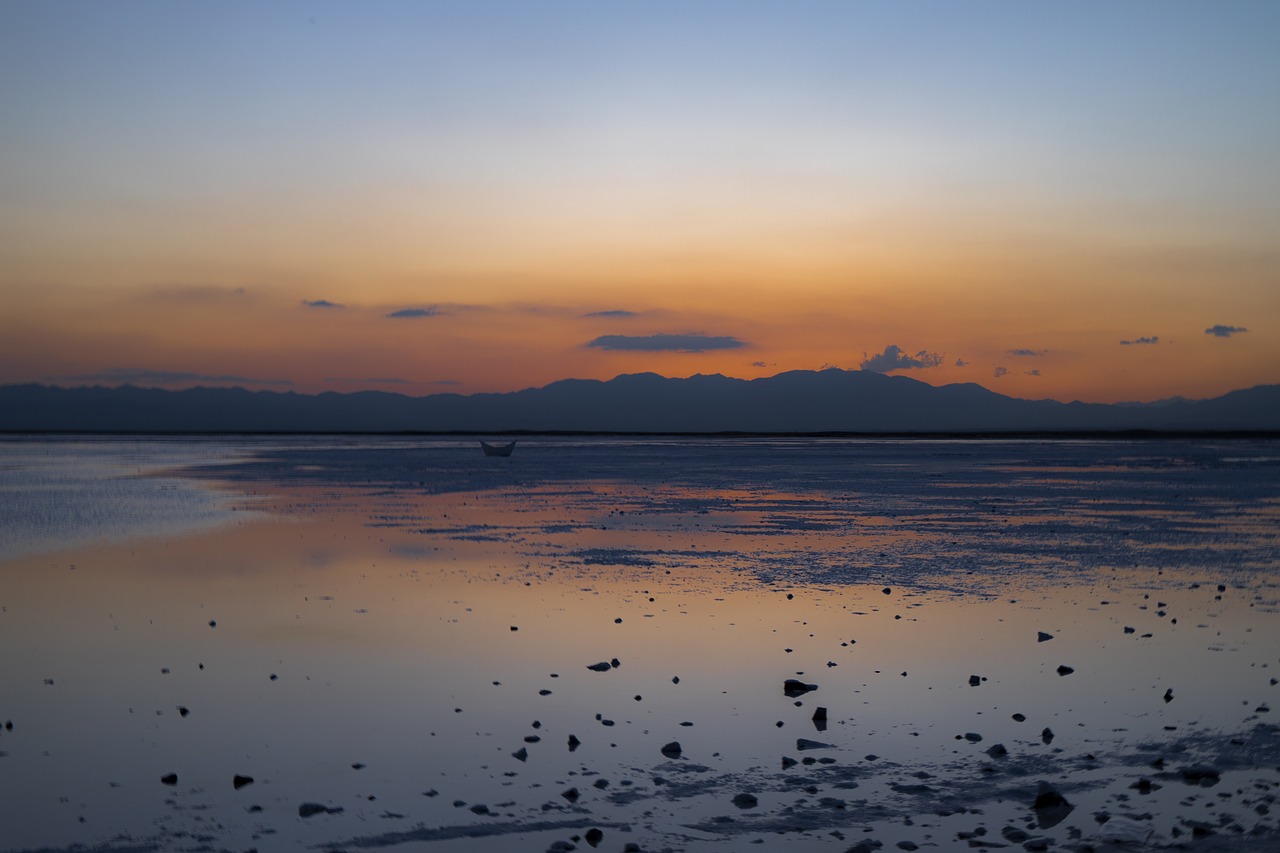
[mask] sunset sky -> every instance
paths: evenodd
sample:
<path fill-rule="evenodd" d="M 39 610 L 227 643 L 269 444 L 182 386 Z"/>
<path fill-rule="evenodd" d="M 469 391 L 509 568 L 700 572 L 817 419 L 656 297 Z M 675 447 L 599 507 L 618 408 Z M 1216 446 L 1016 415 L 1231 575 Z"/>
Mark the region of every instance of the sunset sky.
<path fill-rule="evenodd" d="M 0 383 L 222 385 L 300 391 L 381 389 L 409 394 L 516 390 L 570 377 L 603 379 L 634 371 L 755 377 L 827 366 L 889 370 L 934 384 L 971 381 L 1013 396 L 1109 401 L 1212 396 L 1280 378 L 1280 2 L 604 2 L 2 2 L 0 20 Z"/>

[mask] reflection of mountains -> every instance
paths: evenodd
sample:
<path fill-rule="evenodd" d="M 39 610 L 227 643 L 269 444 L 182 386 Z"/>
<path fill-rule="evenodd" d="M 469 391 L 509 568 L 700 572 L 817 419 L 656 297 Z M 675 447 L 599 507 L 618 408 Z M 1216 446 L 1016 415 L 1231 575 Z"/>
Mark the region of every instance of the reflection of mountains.
<path fill-rule="evenodd" d="M 565 380 L 540 388 L 501 394 L 407 396 L 382 392 L 306 395 L 234 388 L 169 391 L 131 387 L 66 389 L 35 385 L 0 386 L 0 430 L 250 432 L 443 432 L 506 431 L 663 432 L 964 432 L 1073 431 L 1132 429 L 1175 430 L 1280 430 L 1280 385 L 1261 386 L 1202 401 L 1177 400 L 1147 405 L 1112 405 L 1023 400 L 1000 395 L 975 384 L 934 386 L 906 377 L 832 369 L 820 371 L 794 371 L 752 381 L 715 375 L 673 380 L 649 373 L 620 376 L 610 381 Z"/>

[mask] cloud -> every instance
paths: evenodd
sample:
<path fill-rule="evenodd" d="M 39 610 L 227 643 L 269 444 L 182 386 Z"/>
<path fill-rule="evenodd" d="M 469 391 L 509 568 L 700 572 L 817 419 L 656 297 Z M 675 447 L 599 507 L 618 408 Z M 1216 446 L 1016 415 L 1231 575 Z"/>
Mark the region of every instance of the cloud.
<path fill-rule="evenodd" d="M 437 307 L 433 306 L 428 308 L 408 308 L 396 310 L 385 315 L 386 318 L 400 319 L 407 318 L 415 318 L 434 317 L 441 313 Z"/>
<path fill-rule="evenodd" d="M 324 299 L 316 300 L 303 300 L 302 304 L 308 307 L 326 309 L 341 309 L 347 306 Z"/>
<path fill-rule="evenodd" d="M 333 383 L 368 384 L 382 384 L 403 385 L 412 384 L 409 380 L 398 378 L 383 378 L 377 377 L 365 378 L 343 377 L 327 377 L 322 381 Z"/>
<path fill-rule="evenodd" d="M 621 309 L 614 309 L 612 310 L 605 310 L 588 313 L 581 316 L 587 318 L 629 318 L 638 316 L 638 312 Z"/>
<path fill-rule="evenodd" d="M 993 376 L 998 379 L 1008 375 L 1008 369 L 1002 366 L 997 366 L 994 369 Z"/>
<path fill-rule="evenodd" d="M 461 384 L 460 381 L 451 379 L 443 379 L 439 380 L 435 380 L 432 384 L 442 386 L 457 386 Z"/>
<path fill-rule="evenodd" d="M 1205 334 L 1226 338 L 1235 334 L 1248 332 L 1248 328 L 1222 325 L 1214 325 L 1204 330 Z"/>
<path fill-rule="evenodd" d="M 1142 337 L 1132 340 L 1121 340 L 1119 343 L 1126 346 L 1135 345 L 1154 345 L 1159 343 L 1159 339 L 1158 336 L 1151 336 L 1149 337 Z"/>
<path fill-rule="evenodd" d="M 692 334 L 657 334 L 646 336 L 608 335 L 598 337 L 584 345 L 612 351 L 643 351 L 650 352 L 671 351 L 693 353 L 711 350 L 732 349 L 744 347 L 748 344 L 730 336 L 711 336 L 696 333 Z"/>
<path fill-rule="evenodd" d="M 81 381 L 157 385 L 168 385 L 198 383 L 267 385 L 292 386 L 295 382 L 285 379 L 264 379 L 233 375 L 217 375 L 187 372 L 150 370 L 141 368 L 108 368 L 95 374 L 65 377 L 70 381 Z"/>
<path fill-rule="evenodd" d="M 954 366 L 959 367 L 964 367 L 970 364 L 962 358 L 957 358 Z"/>
<path fill-rule="evenodd" d="M 1021 348 L 1007 350 L 1008 354 L 1019 357 L 1039 357 L 1044 355 L 1049 351 L 1045 350 L 1037 350 Z"/>
<path fill-rule="evenodd" d="M 885 373 L 902 369 L 930 368 L 938 366 L 942 360 L 942 355 L 921 350 L 913 356 L 909 356 L 896 345 L 887 345 L 883 352 L 866 358 L 860 365 L 861 369 L 879 373 Z"/>

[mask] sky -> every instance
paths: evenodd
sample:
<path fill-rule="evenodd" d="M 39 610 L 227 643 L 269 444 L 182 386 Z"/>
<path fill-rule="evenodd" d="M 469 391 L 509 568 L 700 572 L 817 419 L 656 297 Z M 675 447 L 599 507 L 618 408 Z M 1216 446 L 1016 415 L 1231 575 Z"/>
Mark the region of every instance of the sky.
<path fill-rule="evenodd" d="M 496 392 L 636 372 L 762 377 L 793 369 L 870 369 L 939 384 L 971 381 L 1011 396 L 1104 402 L 1207 397 L 1280 379 L 1280 3 L 1262 2 L 750 2 L 460 0 L 456 2 L 6 2 L 0 3 L 0 383 L 218 385 L 297 391 Z"/>

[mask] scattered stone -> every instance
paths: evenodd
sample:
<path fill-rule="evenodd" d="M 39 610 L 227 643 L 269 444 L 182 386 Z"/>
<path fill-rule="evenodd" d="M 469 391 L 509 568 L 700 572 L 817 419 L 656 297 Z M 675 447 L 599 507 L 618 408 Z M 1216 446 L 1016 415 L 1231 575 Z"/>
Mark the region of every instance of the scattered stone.
<path fill-rule="evenodd" d="M 1129 788 L 1136 790 L 1143 794 L 1149 794 L 1155 790 L 1159 790 L 1162 786 L 1153 782 L 1149 779 L 1143 777 L 1136 782 L 1130 785 Z"/>
<path fill-rule="evenodd" d="M 1074 672 L 1074 668 L 1065 665 L 1061 665 L 1056 669 L 1058 676 L 1065 676 L 1070 674 Z"/>
<path fill-rule="evenodd" d="M 1024 722 L 1026 719 L 1025 715 L 1021 713 L 1014 713 L 1011 717 L 1014 721 L 1019 722 Z"/>
<path fill-rule="evenodd" d="M 539 696 L 545 696 L 552 695 L 552 691 L 546 688 L 539 690 Z"/>
<path fill-rule="evenodd" d="M 570 802 L 576 802 L 580 795 L 576 786 L 568 789 L 561 794 L 562 797 Z"/>
<path fill-rule="evenodd" d="M 975 687 L 981 685 L 982 678 L 976 674 L 970 676 L 968 681 L 969 685 Z"/>
<path fill-rule="evenodd" d="M 783 693 L 790 698 L 795 698 L 818 689 L 817 685 L 805 683 L 795 679 L 785 679 Z"/>
<path fill-rule="evenodd" d="M 352 769 L 356 770 L 360 770 L 365 769 L 366 765 L 360 762 L 356 762 L 351 764 Z"/>
<path fill-rule="evenodd" d="M 993 745 L 986 750 L 986 754 L 993 758 L 1002 758 L 1008 755 L 1008 749 L 1002 744 L 997 743 Z"/>
<path fill-rule="evenodd" d="M 680 680 L 679 676 L 673 676 L 672 681 L 673 684 L 679 684 Z"/>
<path fill-rule="evenodd" d="M 574 751 L 582 743 L 574 734 L 570 734 L 567 742 L 569 751 Z"/>
<path fill-rule="evenodd" d="M 679 759 L 682 754 L 682 747 L 678 741 L 673 741 L 664 745 L 661 749 L 661 753 L 666 757 L 670 759 Z"/>
<path fill-rule="evenodd" d="M 797 765 L 799 762 L 791 757 L 783 756 L 781 760 L 781 769 L 786 770 Z"/>
<path fill-rule="evenodd" d="M 619 659 L 615 657 L 610 660 L 610 666 L 615 669 L 621 666 Z"/>
<path fill-rule="evenodd" d="M 510 626 L 510 631 L 515 632 L 519 630 L 518 626 Z"/>
<path fill-rule="evenodd" d="M 1056 825 L 1066 818 L 1074 808 L 1062 795 L 1046 782 L 1040 782 L 1039 790 L 1032 808 L 1036 815 L 1038 827 L 1042 829 L 1049 828 Z"/>
<path fill-rule="evenodd" d="M 184 718 L 188 716 L 190 712 L 188 708 L 184 706 L 177 706 L 177 709 L 181 717 Z"/>
<path fill-rule="evenodd" d="M 598 828 L 593 827 L 584 833 L 584 838 L 590 846 L 594 848 L 599 845 L 603 838 L 603 832 Z"/>
<path fill-rule="evenodd" d="M 1135 628 L 1128 626 L 1124 626 L 1123 630 L 1124 634 L 1132 634 L 1136 632 Z"/>
<path fill-rule="evenodd" d="M 1198 785 L 1202 787 L 1211 787 L 1220 781 L 1220 774 L 1217 769 L 1204 765 L 1195 765 L 1181 769 L 1182 779 L 1189 784 Z"/>
<path fill-rule="evenodd" d="M 1170 703 L 1173 699 L 1173 692 L 1171 688 L 1168 688 L 1163 696 L 1164 703 Z"/>
<path fill-rule="evenodd" d="M 299 806 L 298 813 L 300 817 L 307 818 L 319 814 L 338 814 L 344 811 L 342 807 L 328 807 L 315 803 L 305 802 Z"/>
<path fill-rule="evenodd" d="M 732 801 L 735 806 L 740 809 L 749 809 L 754 808 L 758 805 L 758 801 L 757 797 L 749 793 L 739 793 L 734 797 Z"/>
<path fill-rule="evenodd" d="M 530 735 L 524 737 L 524 742 L 532 744 L 540 742 L 541 737 L 537 735 Z"/>
<path fill-rule="evenodd" d="M 918 845 L 908 840 L 898 841 L 896 845 L 897 848 L 905 851 L 915 851 L 919 849 Z"/>
<path fill-rule="evenodd" d="M 208 624 L 210 628 L 216 628 L 217 624 L 216 620 L 209 620 Z"/>
<path fill-rule="evenodd" d="M 1049 727 L 1045 727 L 1041 733 L 1041 737 L 1044 744 L 1051 744 L 1054 739 L 1055 735 L 1053 731 Z"/>
<path fill-rule="evenodd" d="M 478 804 L 471 807 L 470 811 L 478 815 L 486 815 L 490 813 L 488 806 L 483 804 Z"/>
<path fill-rule="evenodd" d="M 528 751 L 524 746 L 512 753 L 513 757 L 522 762 L 526 762 L 528 757 Z"/>
<path fill-rule="evenodd" d="M 160 781 L 166 785 L 172 786 L 176 785 L 178 781 L 178 777 L 176 773 L 170 773 L 161 777 Z"/>
<path fill-rule="evenodd" d="M 254 778 L 252 777 L 237 774 L 233 776 L 233 789 L 238 790 L 254 782 Z"/>
<path fill-rule="evenodd" d="M 802 738 L 797 739 L 797 749 L 802 751 L 816 749 L 826 749 L 833 748 L 831 744 L 816 741 Z"/>
<path fill-rule="evenodd" d="M 890 587 L 886 587 L 882 589 L 882 593 L 886 595 L 890 595 L 892 591 Z"/>
<path fill-rule="evenodd" d="M 980 742 L 984 739 L 981 734 L 973 732 L 969 732 L 964 734 L 964 739 L 970 742 L 975 743 Z"/>
<path fill-rule="evenodd" d="M 606 672 L 613 668 L 608 662 L 602 662 L 604 661 L 586 666 L 589 670 L 597 672 Z"/>

